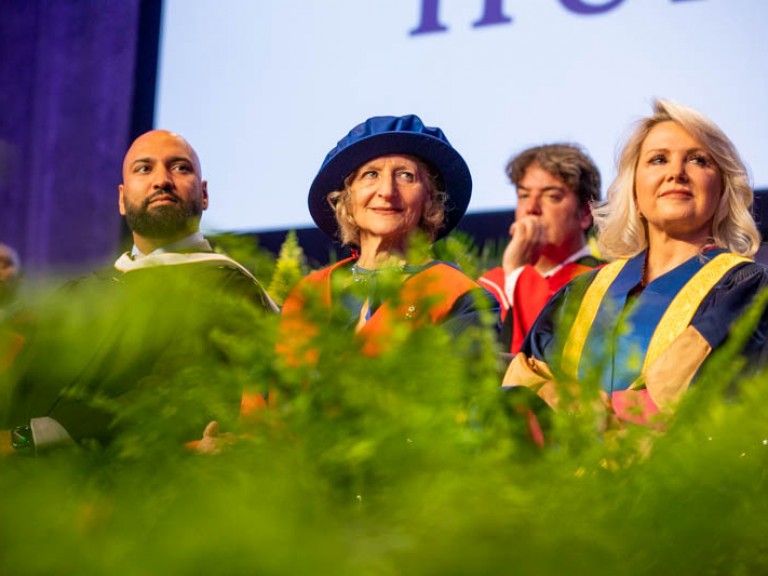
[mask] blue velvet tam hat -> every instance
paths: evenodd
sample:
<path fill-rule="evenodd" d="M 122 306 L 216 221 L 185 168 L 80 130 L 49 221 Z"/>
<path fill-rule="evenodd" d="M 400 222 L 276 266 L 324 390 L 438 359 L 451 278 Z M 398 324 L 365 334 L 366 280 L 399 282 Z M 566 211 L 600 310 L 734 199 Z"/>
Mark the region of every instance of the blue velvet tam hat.
<path fill-rule="evenodd" d="M 457 225 L 465 213 L 471 197 L 472 181 L 468 166 L 460 154 L 453 148 L 440 128 L 425 126 L 417 115 L 407 115 L 402 117 L 384 116 L 371 118 L 353 128 L 327 155 L 310 188 L 308 201 L 310 213 L 318 227 L 330 237 L 338 238 L 338 226 L 334 211 L 326 198 L 329 193 L 343 189 L 345 179 L 364 163 L 381 156 L 393 154 L 414 156 L 425 161 L 438 172 L 442 180 L 443 188 L 447 195 L 445 221 L 436 239 L 444 237 Z"/>

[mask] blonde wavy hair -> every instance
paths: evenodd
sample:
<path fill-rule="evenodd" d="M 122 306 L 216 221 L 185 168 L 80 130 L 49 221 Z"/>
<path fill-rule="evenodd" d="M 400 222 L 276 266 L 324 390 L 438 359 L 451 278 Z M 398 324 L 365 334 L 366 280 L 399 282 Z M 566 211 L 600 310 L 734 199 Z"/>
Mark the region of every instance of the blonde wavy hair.
<path fill-rule="evenodd" d="M 419 224 L 419 228 L 427 235 L 432 243 L 435 239 L 439 231 L 443 227 L 445 219 L 447 195 L 440 174 L 428 163 L 416 157 L 410 156 L 417 164 L 420 178 L 426 185 L 428 194 Z M 332 192 L 327 195 L 328 201 L 334 211 L 340 234 L 342 244 L 346 245 L 350 244 L 360 246 L 360 230 L 351 213 L 351 193 L 350 185 L 358 171 L 359 167 L 346 177 L 343 184 L 343 189 Z"/>
<path fill-rule="evenodd" d="M 593 203 L 592 210 L 594 224 L 597 230 L 598 249 L 604 258 L 631 258 L 649 246 L 646 225 L 638 210 L 635 192 L 636 171 L 642 145 L 651 130 L 660 123 L 670 121 L 677 123 L 699 141 L 712 158 L 721 175 L 722 195 L 713 218 L 711 236 L 712 243 L 740 255 L 752 257 L 760 246 L 761 237 L 750 210 L 753 200 L 753 192 L 747 170 L 734 145 L 721 129 L 706 117 L 691 108 L 662 99 L 654 100 L 653 115 L 639 121 L 625 143 L 619 157 L 617 176 L 608 188 L 606 201 Z"/>

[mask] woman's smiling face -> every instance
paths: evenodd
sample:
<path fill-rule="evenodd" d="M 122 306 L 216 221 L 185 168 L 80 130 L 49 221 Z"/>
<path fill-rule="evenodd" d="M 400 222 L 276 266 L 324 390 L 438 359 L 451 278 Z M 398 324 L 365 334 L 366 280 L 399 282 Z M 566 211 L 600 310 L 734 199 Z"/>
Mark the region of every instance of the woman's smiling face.
<path fill-rule="evenodd" d="M 417 160 L 411 156 L 388 155 L 376 158 L 365 163 L 357 169 L 349 184 L 351 195 L 350 214 L 359 228 L 361 248 L 369 240 L 383 240 L 390 246 L 403 246 L 407 239 L 419 226 L 429 194 L 426 182 L 428 176 Z"/>
<path fill-rule="evenodd" d="M 639 211 L 648 223 L 649 242 L 660 235 L 704 245 L 712 235 L 712 221 L 722 194 L 722 177 L 709 152 L 688 132 L 676 122 L 664 121 L 651 128 L 641 147 L 635 177 L 635 192 Z"/>

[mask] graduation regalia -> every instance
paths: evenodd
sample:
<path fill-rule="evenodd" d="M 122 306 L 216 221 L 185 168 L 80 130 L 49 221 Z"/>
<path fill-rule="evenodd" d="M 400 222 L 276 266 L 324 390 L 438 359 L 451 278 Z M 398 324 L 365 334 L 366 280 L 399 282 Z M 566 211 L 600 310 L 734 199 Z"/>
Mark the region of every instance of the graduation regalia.
<path fill-rule="evenodd" d="M 396 301 L 387 299 L 380 301 L 376 295 L 375 274 L 368 272 L 369 278 L 356 278 L 366 283 L 369 311 L 365 323 L 356 333 L 363 340 L 363 353 L 374 355 L 381 351 L 395 323 L 406 322 L 414 327 L 430 323 L 444 323 L 459 331 L 469 325 L 479 325 L 479 309 L 476 298 L 485 298 L 491 311 L 495 311 L 493 299 L 472 280 L 454 266 L 440 261 L 433 261 L 424 266 L 410 266 L 403 270 L 404 279 Z M 349 310 L 350 328 L 357 323 L 363 301 L 343 293 L 333 293 L 332 275 L 351 271 L 355 258 L 349 258 L 309 275 L 292 290 L 282 307 L 280 335 L 278 342 L 278 351 L 293 361 L 298 361 L 297 352 L 308 344 L 320 329 L 307 317 L 307 307 L 311 305 L 310 298 L 329 313 L 335 299 Z M 305 349 L 305 361 L 314 361 L 315 353 Z"/>
<path fill-rule="evenodd" d="M 584 378 L 586 371 L 599 367 L 600 383 L 610 407 L 621 417 L 641 421 L 659 409 L 674 406 L 711 353 L 725 342 L 731 327 L 748 306 L 754 297 L 768 282 L 768 272 L 765 267 L 720 249 L 714 249 L 692 258 L 640 289 L 646 252 L 628 260 L 618 260 L 567 285 L 544 309 L 518 355 L 510 365 L 504 379 L 504 386 L 530 386 L 551 405 L 557 404 L 556 380 L 577 381 Z M 748 341 L 743 353 L 752 356 L 763 354 L 766 343 L 764 321 Z"/>
<path fill-rule="evenodd" d="M 592 256 L 586 256 L 562 265 L 552 274 L 545 276 L 538 272 L 534 266 L 528 265 L 522 267 L 516 281 L 511 302 L 505 290 L 506 276 L 502 267 L 493 268 L 478 279 L 478 283 L 494 295 L 501 307 L 502 335 L 501 339 L 503 348 L 514 354 L 519 352 L 527 334 L 545 305 L 563 286 L 576 277 L 592 270 L 603 263 Z"/>

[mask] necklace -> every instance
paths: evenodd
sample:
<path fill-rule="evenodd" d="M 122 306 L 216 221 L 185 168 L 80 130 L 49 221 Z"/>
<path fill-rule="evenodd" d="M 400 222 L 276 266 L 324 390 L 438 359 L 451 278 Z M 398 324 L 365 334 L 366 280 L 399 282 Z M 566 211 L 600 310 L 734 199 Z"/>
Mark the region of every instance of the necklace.
<path fill-rule="evenodd" d="M 411 265 L 407 264 L 396 267 L 377 269 L 367 269 L 359 266 L 355 263 L 350 267 L 354 283 L 364 283 L 376 279 L 379 274 L 383 272 L 392 271 L 405 275 L 410 275 L 419 271 L 430 265 Z"/>
<path fill-rule="evenodd" d="M 356 283 L 366 283 L 377 275 L 379 271 L 366 269 L 361 267 L 354 263 L 350 268 L 352 273 L 353 281 Z"/>

